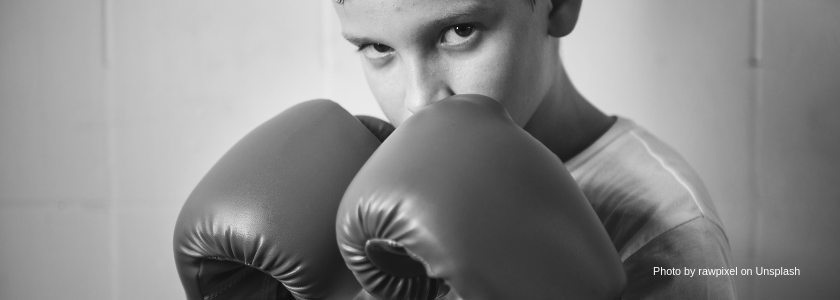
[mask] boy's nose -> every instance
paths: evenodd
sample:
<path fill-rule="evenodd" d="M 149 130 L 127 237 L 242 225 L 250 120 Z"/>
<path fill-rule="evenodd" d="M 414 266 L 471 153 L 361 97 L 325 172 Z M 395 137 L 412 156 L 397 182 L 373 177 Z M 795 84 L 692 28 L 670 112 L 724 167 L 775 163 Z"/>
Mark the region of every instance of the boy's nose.
<path fill-rule="evenodd" d="M 445 75 L 439 70 L 437 70 L 430 64 L 417 63 L 419 64 L 409 64 L 407 68 L 405 92 L 405 106 L 412 114 L 435 102 L 454 95 L 453 91 L 447 86 L 445 79 Z"/>

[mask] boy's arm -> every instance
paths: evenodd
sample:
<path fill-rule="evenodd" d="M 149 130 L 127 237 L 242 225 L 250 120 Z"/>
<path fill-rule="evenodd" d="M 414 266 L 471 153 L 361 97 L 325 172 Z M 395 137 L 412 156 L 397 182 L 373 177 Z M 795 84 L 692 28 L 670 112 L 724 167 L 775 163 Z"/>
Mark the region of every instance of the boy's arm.
<path fill-rule="evenodd" d="M 623 262 L 628 278 L 628 284 L 622 300 L 641 299 L 737 299 L 732 276 L 713 276 L 698 275 L 698 269 L 709 269 L 732 268 L 730 250 L 724 233 L 717 225 L 702 217 L 698 217 L 666 232 L 651 241 Z M 680 276 L 653 275 L 654 267 L 681 269 Z M 684 274 L 686 268 L 695 270 L 693 276 Z"/>

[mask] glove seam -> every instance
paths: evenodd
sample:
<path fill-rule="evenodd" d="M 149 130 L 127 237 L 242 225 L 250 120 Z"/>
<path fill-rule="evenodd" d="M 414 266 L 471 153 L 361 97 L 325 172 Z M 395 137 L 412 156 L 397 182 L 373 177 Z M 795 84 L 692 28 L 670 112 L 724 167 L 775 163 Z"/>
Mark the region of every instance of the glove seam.
<path fill-rule="evenodd" d="M 238 283 L 248 273 L 240 273 L 221 287 L 222 288 L 215 289 L 213 292 L 203 296 L 203 300 L 211 300 L 217 297 Z M 204 258 L 206 259 L 202 259 L 202 266 L 204 261 L 208 259 L 208 258 Z M 214 260 L 216 258 L 209 258 Z"/>

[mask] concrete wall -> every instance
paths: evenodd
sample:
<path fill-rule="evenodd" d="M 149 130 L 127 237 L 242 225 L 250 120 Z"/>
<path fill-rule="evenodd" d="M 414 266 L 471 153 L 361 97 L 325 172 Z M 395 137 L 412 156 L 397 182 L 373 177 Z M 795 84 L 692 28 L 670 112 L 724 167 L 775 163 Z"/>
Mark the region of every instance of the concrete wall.
<path fill-rule="evenodd" d="M 234 142 L 265 119 L 302 100 L 322 97 L 336 99 L 353 113 L 383 116 L 371 98 L 352 47 L 340 39 L 337 21 L 328 1 L 228 1 L 0 0 L 0 299 L 184 299 L 171 254 L 171 233 L 180 206 L 200 178 Z M 630 117 L 676 147 L 697 169 L 708 185 L 727 228 L 735 262 L 740 267 L 799 267 L 804 275 L 795 278 L 737 277 L 741 299 L 836 299 L 840 294 L 837 273 L 840 211 L 840 69 L 840 2 L 820 0 L 657 1 L 653 0 L 621 1 L 585 1 L 579 27 L 563 44 L 563 57 L 574 81 L 590 100 L 608 113 Z"/>

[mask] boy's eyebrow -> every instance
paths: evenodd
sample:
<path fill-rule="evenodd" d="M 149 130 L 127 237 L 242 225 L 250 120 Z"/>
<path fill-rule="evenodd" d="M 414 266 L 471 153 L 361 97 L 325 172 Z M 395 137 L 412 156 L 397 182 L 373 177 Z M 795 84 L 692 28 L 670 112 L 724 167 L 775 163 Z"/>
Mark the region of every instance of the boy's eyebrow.
<path fill-rule="evenodd" d="M 431 28 L 436 28 L 468 22 L 467 18 L 477 15 L 482 15 L 491 9 L 481 2 L 473 2 L 469 4 L 447 11 L 446 14 L 422 25 L 419 31 L 425 31 Z M 356 36 L 346 32 L 342 32 L 343 37 L 352 44 L 357 45 L 369 44 L 370 43 L 376 43 L 368 38 Z"/>
<path fill-rule="evenodd" d="M 373 43 L 372 41 L 366 38 L 361 37 L 357 37 L 344 32 L 342 32 L 342 36 L 353 45 L 361 45 Z"/>

